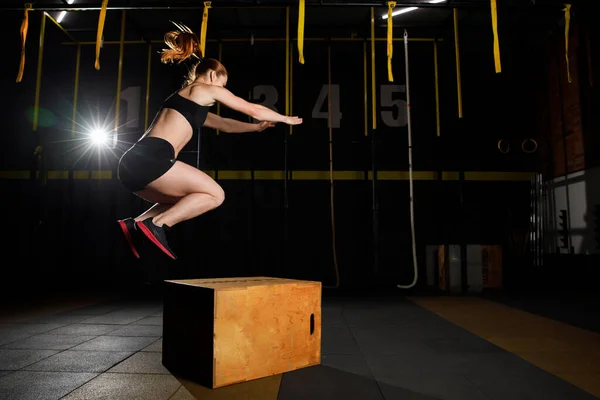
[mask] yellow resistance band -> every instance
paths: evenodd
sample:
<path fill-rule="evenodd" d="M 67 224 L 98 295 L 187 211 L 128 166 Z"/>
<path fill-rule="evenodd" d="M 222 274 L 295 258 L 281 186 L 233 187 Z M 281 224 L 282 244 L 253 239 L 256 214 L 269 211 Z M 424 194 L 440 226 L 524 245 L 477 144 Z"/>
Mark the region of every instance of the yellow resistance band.
<path fill-rule="evenodd" d="M 392 1 L 388 3 L 388 16 L 387 45 L 388 70 L 388 78 L 389 82 L 393 82 L 392 64 L 393 46 L 393 34 L 392 9 L 396 6 L 396 2 Z"/>
<path fill-rule="evenodd" d="M 491 10 L 492 24 L 494 40 L 494 45 L 493 47 L 495 63 L 495 69 L 496 73 L 501 73 L 500 51 L 498 34 L 497 13 L 497 7 L 496 0 L 491 0 Z"/>
<path fill-rule="evenodd" d="M 304 42 L 304 32 L 305 10 L 305 0 L 299 0 L 298 29 L 298 41 L 299 63 L 304 64 L 303 46 Z"/>
<path fill-rule="evenodd" d="M 569 47 L 569 40 L 570 18 L 570 14 L 571 4 L 565 4 L 565 8 L 563 10 L 565 13 L 565 53 L 567 72 L 568 82 L 570 83 L 572 82 L 570 72 L 569 57 L 568 53 Z"/>
<path fill-rule="evenodd" d="M 23 77 L 25 65 L 25 50 L 28 30 L 29 20 L 28 12 L 32 9 L 32 4 L 28 3 L 25 6 L 24 18 L 21 26 L 20 31 L 22 45 L 20 65 L 16 82 L 19 83 L 21 82 Z"/>
<path fill-rule="evenodd" d="M 205 1 L 204 4 L 204 9 L 203 13 L 201 30 L 200 41 L 200 48 L 202 56 L 203 57 L 205 57 L 205 48 L 207 29 L 208 15 L 208 11 L 211 7 L 211 2 L 209 1 Z"/>
<path fill-rule="evenodd" d="M 103 33 L 106 17 L 108 2 L 108 0 L 103 0 L 102 3 L 99 19 L 97 35 L 96 42 L 96 52 L 95 69 L 98 70 L 100 69 L 100 50 L 102 45 L 102 41 Z"/>

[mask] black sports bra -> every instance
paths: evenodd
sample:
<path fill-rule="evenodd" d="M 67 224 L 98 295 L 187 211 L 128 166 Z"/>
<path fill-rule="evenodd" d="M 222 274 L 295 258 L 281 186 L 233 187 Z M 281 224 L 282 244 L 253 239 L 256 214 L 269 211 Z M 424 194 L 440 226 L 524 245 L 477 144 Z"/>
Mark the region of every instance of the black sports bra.
<path fill-rule="evenodd" d="M 163 108 L 167 108 L 175 110 L 184 116 L 190 124 L 194 131 L 195 132 L 199 132 L 205 121 L 210 107 L 200 105 L 182 96 L 177 92 L 176 92 L 167 98 L 163 104 Z"/>

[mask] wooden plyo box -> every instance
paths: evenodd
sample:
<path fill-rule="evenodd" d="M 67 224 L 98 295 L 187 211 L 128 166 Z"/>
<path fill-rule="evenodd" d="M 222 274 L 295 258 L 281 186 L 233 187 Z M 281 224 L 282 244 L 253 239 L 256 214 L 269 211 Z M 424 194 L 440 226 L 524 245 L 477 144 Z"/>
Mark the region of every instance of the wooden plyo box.
<path fill-rule="evenodd" d="M 163 343 L 162 364 L 173 373 L 196 382 L 205 387 L 216 388 L 320 364 L 321 358 L 321 282 L 261 277 L 235 278 L 176 280 L 166 281 L 163 317 Z"/>

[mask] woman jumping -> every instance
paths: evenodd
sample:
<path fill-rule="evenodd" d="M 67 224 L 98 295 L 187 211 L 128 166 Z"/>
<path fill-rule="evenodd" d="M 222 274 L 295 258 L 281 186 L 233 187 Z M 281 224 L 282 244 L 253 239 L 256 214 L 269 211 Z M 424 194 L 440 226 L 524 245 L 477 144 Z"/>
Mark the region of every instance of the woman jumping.
<path fill-rule="evenodd" d="M 148 131 L 129 149 L 122 155 L 118 165 L 118 178 L 125 187 L 141 198 L 155 204 L 142 214 L 134 218 L 126 218 L 118 222 L 134 255 L 139 258 L 139 254 L 135 248 L 131 239 L 133 231 L 138 230 L 160 249 L 170 257 L 176 259 L 166 240 L 165 230 L 180 222 L 194 218 L 221 205 L 224 200 L 224 191 L 211 177 L 196 168 L 176 159 L 182 149 L 203 126 L 231 133 L 261 131 L 279 122 L 291 125 L 302 124 L 302 118 L 281 115 L 264 106 L 248 102 L 225 89 L 228 77 L 225 67 L 215 59 L 201 58 L 199 40 L 189 28 L 177 24 L 179 30 L 168 32 L 165 36 L 165 41 L 169 48 L 162 51 L 161 59 L 163 63 L 181 62 L 193 57 L 200 59 L 191 69 L 184 87 L 167 98 Z M 220 117 L 207 111 L 217 102 L 262 122 L 253 124 Z"/>

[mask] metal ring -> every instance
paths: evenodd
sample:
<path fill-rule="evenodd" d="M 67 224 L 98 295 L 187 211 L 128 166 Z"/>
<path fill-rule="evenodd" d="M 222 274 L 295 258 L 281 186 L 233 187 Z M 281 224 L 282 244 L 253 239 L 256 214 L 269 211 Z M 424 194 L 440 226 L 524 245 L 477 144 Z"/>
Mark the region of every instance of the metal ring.
<path fill-rule="evenodd" d="M 522 141 L 521 146 L 523 152 L 526 153 L 530 154 L 535 152 L 538 148 L 538 142 L 531 138 L 529 138 Z M 527 150 L 525 148 L 525 144 L 529 142 L 532 142 L 534 146 L 533 145 L 533 149 Z"/>
<path fill-rule="evenodd" d="M 504 154 L 507 154 L 510 150 L 510 143 L 508 143 L 506 150 L 503 150 L 502 147 L 502 142 L 506 141 L 503 139 L 502 139 L 498 141 L 497 147 L 500 152 Z"/>

